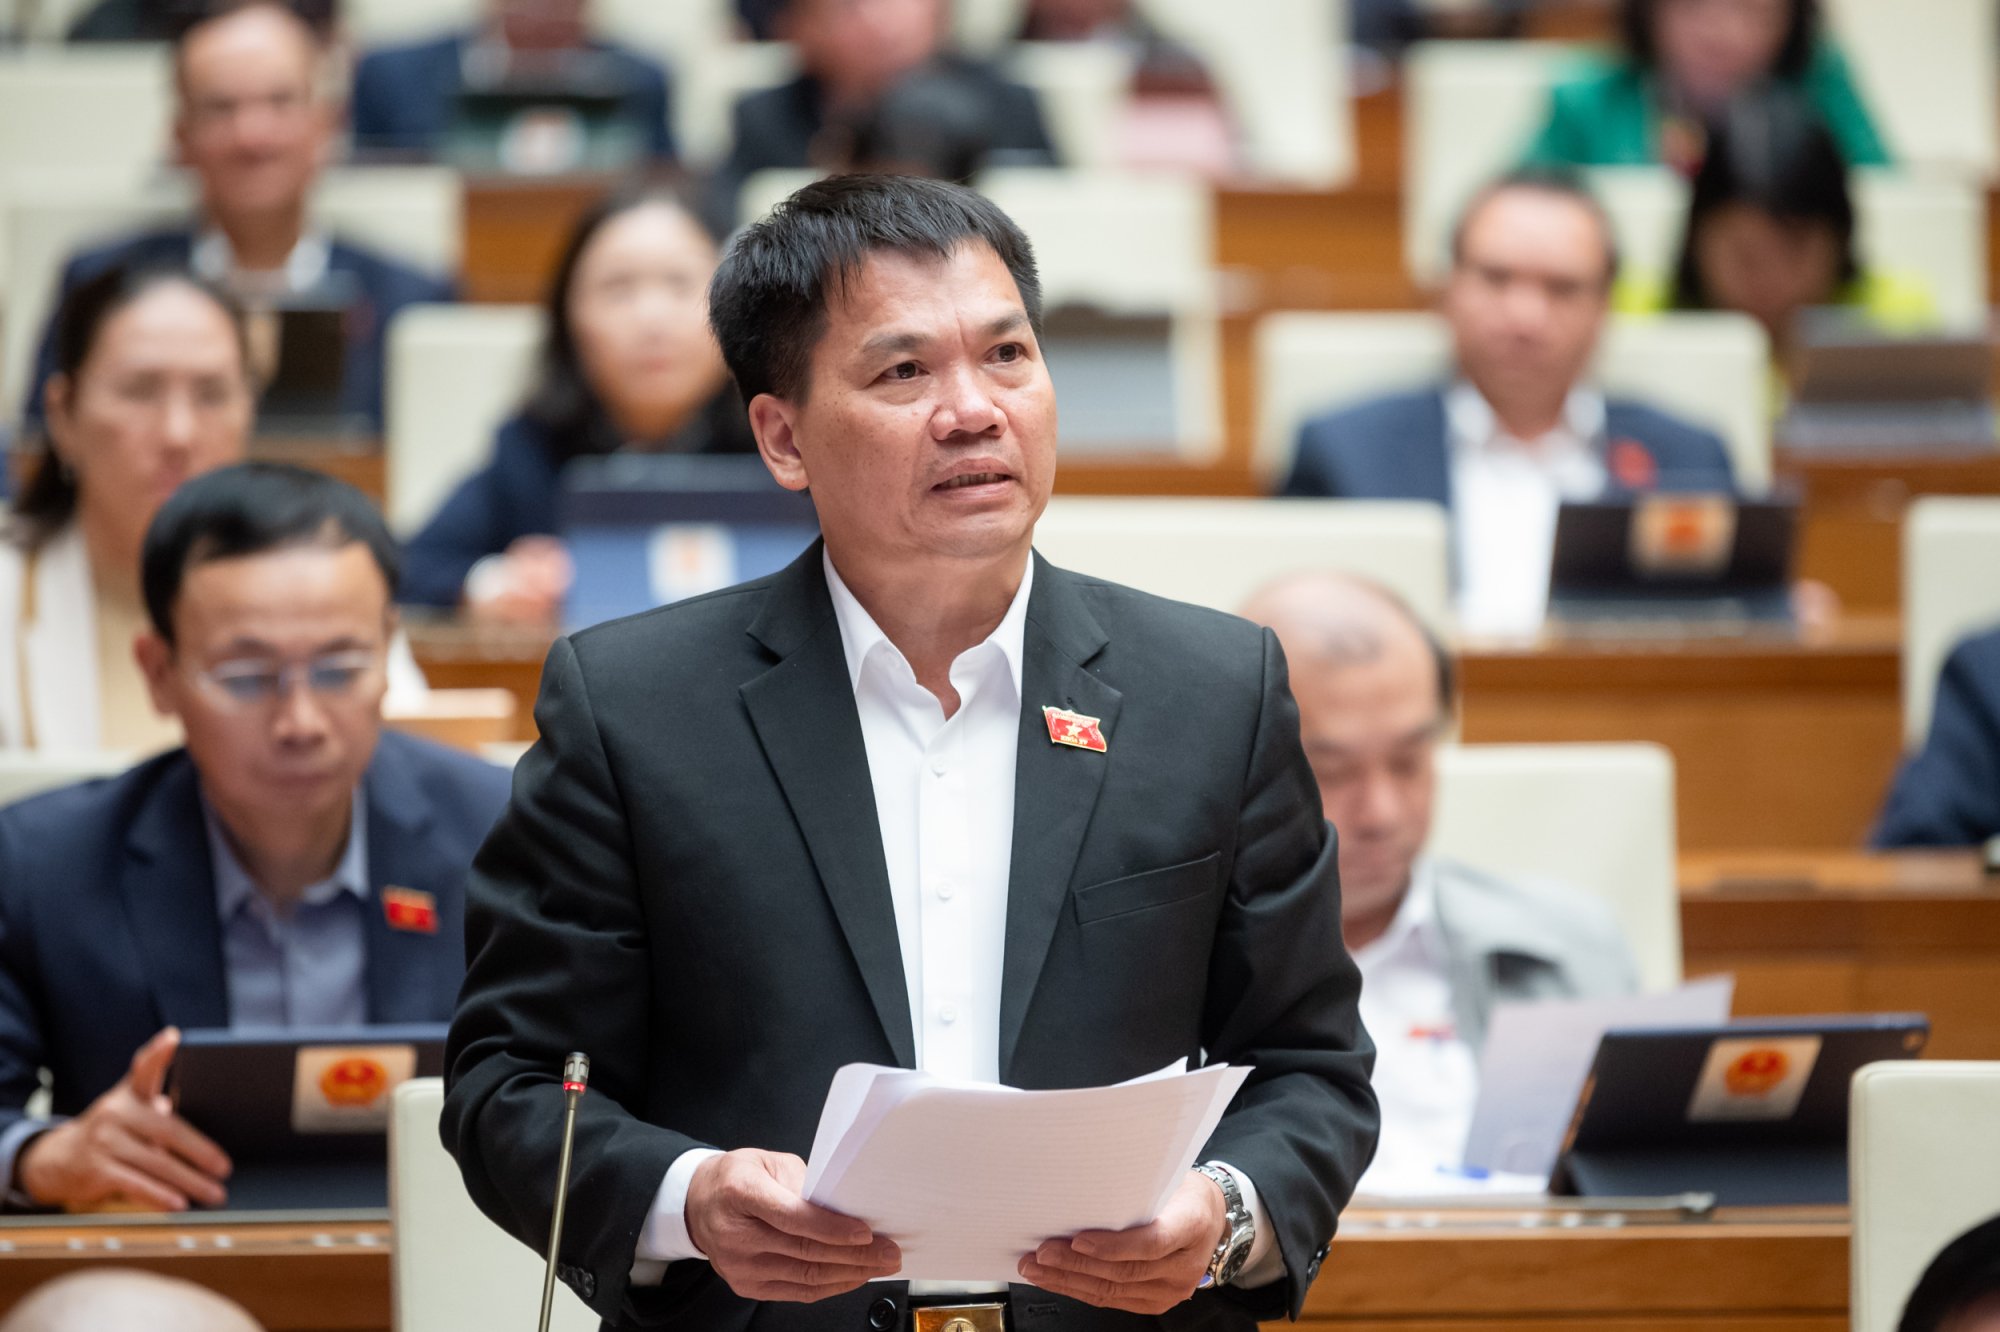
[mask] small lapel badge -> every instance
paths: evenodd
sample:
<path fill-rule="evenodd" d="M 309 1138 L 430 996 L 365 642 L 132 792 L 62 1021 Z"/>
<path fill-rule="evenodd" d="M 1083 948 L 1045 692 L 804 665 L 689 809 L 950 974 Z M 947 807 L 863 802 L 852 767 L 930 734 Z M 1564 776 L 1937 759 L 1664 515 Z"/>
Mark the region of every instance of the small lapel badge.
<path fill-rule="evenodd" d="M 427 892 L 406 888 L 391 886 L 382 889 L 381 898 L 386 921 L 392 929 L 434 935 L 438 928 L 438 915 L 435 897 Z"/>
<path fill-rule="evenodd" d="M 1107 751 L 1108 747 L 1099 719 L 1063 709 L 1045 706 L 1043 710 L 1052 742 L 1102 753 Z"/>

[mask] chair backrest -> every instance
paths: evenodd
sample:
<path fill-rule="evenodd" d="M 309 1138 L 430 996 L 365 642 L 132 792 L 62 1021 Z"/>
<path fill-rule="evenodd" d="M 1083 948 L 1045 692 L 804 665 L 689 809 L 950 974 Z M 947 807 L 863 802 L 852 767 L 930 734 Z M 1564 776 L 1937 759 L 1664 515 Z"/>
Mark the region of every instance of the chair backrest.
<path fill-rule="evenodd" d="M 172 107 L 170 58 L 164 44 L 38 47 L 0 54 L 0 168 L 72 168 L 81 163 L 128 169 L 135 175 L 161 163 L 167 154 Z"/>
<path fill-rule="evenodd" d="M 1156 313 L 1213 308 L 1215 221 L 1212 190 L 1202 181 L 1178 173 L 1017 168 L 984 172 L 978 188 L 1013 218 L 1034 244 L 1046 303 L 1051 306 L 1073 303 L 1093 305 L 1115 312 Z"/>
<path fill-rule="evenodd" d="M 1059 161 L 1069 168 L 1112 168 L 1116 164 L 1118 124 L 1127 100 L 1133 63 L 1128 52 L 1105 43 L 1022 42 L 1014 44 L 1006 53 L 1005 66 L 1010 77 L 1035 91 Z"/>
<path fill-rule="evenodd" d="M 1347 0 L 1140 0 L 1164 30 L 1202 55 L 1241 134 L 1247 169 L 1254 176 L 1318 188 L 1336 188 L 1352 178 L 1357 161 L 1348 73 Z"/>
<path fill-rule="evenodd" d="M 1850 1088 L 1851 1312 L 1853 1332 L 1896 1332 L 1902 1309 L 1920 1276 L 1941 1247 L 2000 1210 L 2000 1062 L 1913 1061 L 1882 1061 L 1862 1068 Z"/>
<path fill-rule="evenodd" d="M 1275 486 L 1289 470 L 1299 426 L 1314 414 L 1379 394 L 1436 382 L 1450 370 L 1450 339 L 1443 318 L 1428 312 L 1288 312 L 1264 316 L 1256 331 L 1258 421 L 1254 459 L 1258 475 Z M 1608 393 L 1634 397 L 1721 433 L 1741 489 L 1751 495 L 1767 490 L 1772 469 L 1768 406 L 1768 340 L 1752 319 L 1732 314 L 1676 314 L 1639 318 L 1613 318 L 1599 350 L 1595 375 Z"/>
<path fill-rule="evenodd" d="M 540 309 L 527 305 L 430 305 L 405 308 L 389 325 L 386 376 L 385 511 L 393 529 L 407 539 L 429 519 L 458 481 L 481 465 L 491 452 L 494 431 L 519 405 L 543 334 Z"/>
<path fill-rule="evenodd" d="M 397 1332 L 490 1332 L 495 1328 L 530 1325 L 539 1309 L 545 1261 L 481 1214 L 467 1193 L 459 1169 L 440 1141 L 439 1124 L 444 1096 L 442 1079 L 422 1078 L 405 1081 L 393 1094 L 389 1139 L 390 1207 L 393 1239 L 391 1264 L 392 1324 Z M 594 1332 L 600 1322 L 571 1290 L 559 1284 L 550 1326 L 565 1332 Z"/>
<path fill-rule="evenodd" d="M 1906 512 L 1903 531 L 1903 640 L 1902 683 L 1905 742 L 1912 747 L 1922 744 L 1930 725 L 1938 675 L 1953 646 L 1966 634 L 2000 624 L 2000 498 L 1928 497 L 1917 499 Z"/>
<path fill-rule="evenodd" d="M 1091 498 L 1059 496 L 1052 499 L 1036 530 L 1035 546 L 1051 563 L 1145 591 L 1233 613 L 1263 583 L 1286 572 L 1315 568 L 1344 570 L 1376 579 L 1403 597 L 1426 623 L 1443 633 L 1449 614 L 1446 522 L 1442 511 L 1430 504 L 1350 501 L 1299 501 L 1275 504 L 1268 500 L 1204 498 Z"/>
<path fill-rule="evenodd" d="M 0 749 L 0 807 L 49 790 L 120 772 L 132 762 L 133 755 L 115 751 L 80 750 L 56 751 Z"/>
<path fill-rule="evenodd" d="M 1882 4 L 1874 0 L 1827 0 L 1826 13 L 1873 119 L 1898 162 L 1950 168 L 1973 180 L 1991 179 L 2000 168 L 2000 98 L 1996 98 L 1996 66 L 1990 57 L 1996 18 L 1995 0 L 1905 0 L 1898 4 Z"/>
<path fill-rule="evenodd" d="M 1921 283 L 1945 323 L 1962 327 L 1984 326 L 1988 272 L 1985 189 L 1968 180 L 1918 174 L 1907 170 L 1874 168 L 1854 172 L 1857 253 L 1866 268 Z M 1688 184 L 1676 174 L 1661 168 L 1604 168 L 1591 173 L 1591 185 L 1608 210 L 1627 272 L 1659 277 L 1671 274 L 1678 261 L 1688 200 Z"/>
<path fill-rule="evenodd" d="M 791 46 L 781 42 L 729 42 L 710 48 L 699 61 L 676 67 L 673 92 L 676 141 L 683 159 L 694 167 L 710 167 L 726 158 L 731 148 L 733 109 L 738 99 L 748 93 L 784 83 L 795 75 L 798 60 Z"/>
<path fill-rule="evenodd" d="M 1519 159 L 1546 116 L 1549 88 L 1576 57 L 1575 48 L 1562 43 L 1431 41 L 1414 44 L 1404 59 L 1404 239 L 1406 268 L 1418 282 L 1434 282 L 1443 272 L 1450 226 L 1472 193 Z"/>
<path fill-rule="evenodd" d="M 1496 874 L 1543 878 L 1593 893 L 1610 905 L 1633 952 L 1644 988 L 1662 990 L 1681 981 L 1682 965 L 1677 876 L 1673 759 L 1665 748 L 1651 744 L 1444 745 L 1438 753 L 1439 786 L 1430 850 Z"/>
<path fill-rule="evenodd" d="M 120 180 L 93 172 L 57 174 L 6 209 L 5 245 L 7 311 L 0 351 L 0 405 L 8 415 L 18 410 L 31 378 L 32 359 L 55 300 L 58 275 L 68 258 L 82 246 L 143 227 L 186 220 L 195 198 L 192 182 L 181 172 Z M 327 171 L 314 191 L 313 214 L 336 236 L 364 244 L 435 274 L 457 269 L 462 236 L 462 189 L 458 174 L 449 168 L 421 166 L 340 167 Z"/>

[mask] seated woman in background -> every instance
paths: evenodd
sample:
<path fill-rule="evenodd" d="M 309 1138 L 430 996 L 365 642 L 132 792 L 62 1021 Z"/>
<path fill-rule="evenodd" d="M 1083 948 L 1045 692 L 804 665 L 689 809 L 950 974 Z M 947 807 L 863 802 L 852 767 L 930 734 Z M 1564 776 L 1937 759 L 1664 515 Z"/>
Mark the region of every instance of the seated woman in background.
<path fill-rule="evenodd" d="M 1692 176 L 1705 158 L 1710 127 L 1732 97 L 1768 82 L 1796 91 L 1831 133 L 1845 161 L 1855 166 L 1887 164 L 1889 156 L 1838 52 L 1820 35 L 1816 0 L 1622 0 L 1620 22 L 1624 54 L 1554 88 L 1547 122 L 1528 153 L 1530 161 L 1588 166 L 1664 164 Z"/>
<path fill-rule="evenodd" d="M 580 220 L 559 261 L 547 301 L 547 332 L 536 385 L 519 413 L 499 427 L 489 464 L 462 482 L 406 549 L 401 599 L 410 604 L 463 605 L 478 618 L 549 623 L 559 614 L 571 577 L 571 563 L 557 533 L 560 470 L 572 459 L 624 450 L 693 453 L 754 452 L 754 440 L 707 323 L 706 287 L 720 259 L 716 238 L 687 203 L 669 189 L 652 186 L 607 197 Z"/>
<path fill-rule="evenodd" d="M 1774 87 L 1734 99 L 1716 122 L 1709 153 L 1695 180 L 1672 288 L 1648 287 L 1642 279 L 1626 284 L 1616 304 L 1627 310 L 1732 310 L 1755 317 L 1770 337 L 1777 368 L 1789 369 L 1800 313 L 1816 307 L 1843 307 L 1886 330 L 1914 330 L 1936 320 L 1930 295 L 1908 280 L 1863 269 L 1855 247 L 1856 213 L 1844 163 L 1830 135 L 1796 95 Z"/>
<path fill-rule="evenodd" d="M 0 541 L 0 747 L 151 752 L 178 742 L 178 725 L 156 714 L 133 658 L 133 639 L 148 623 L 138 583 L 144 531 L 161 503 L 188 477 L 240 460 L 245 454 L 255 405 L 241 315 L 226 296 L 180 272 L 113 269 L 78 287 L 58 317 L 57 372 L 47 384 L 45 449 L 13 506 Z"/>

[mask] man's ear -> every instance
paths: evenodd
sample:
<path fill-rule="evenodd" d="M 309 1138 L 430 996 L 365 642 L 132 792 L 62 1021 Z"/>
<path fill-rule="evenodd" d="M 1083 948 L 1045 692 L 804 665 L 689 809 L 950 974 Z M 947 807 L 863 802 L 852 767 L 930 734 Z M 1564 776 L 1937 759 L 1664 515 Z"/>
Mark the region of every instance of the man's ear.
<path fill-rule="evenodd" d="M 134 642 L 134 656 L 156 711 L 161 716 L 177 716 L 179 699 L 174 676 L 174 655 L 172 647 L 153 629 L 149 628 L 137 635 Z"/>
<path fill-rule="evenodd" d="M 798 409 L 788 401 L 768 393 L 756 395 L 748 405 L 749 421 L 765 466 L 782 487 L 795 491 L 808 489 L 809 483 L 805 462 L 797 447 L 795 432 Z"/>

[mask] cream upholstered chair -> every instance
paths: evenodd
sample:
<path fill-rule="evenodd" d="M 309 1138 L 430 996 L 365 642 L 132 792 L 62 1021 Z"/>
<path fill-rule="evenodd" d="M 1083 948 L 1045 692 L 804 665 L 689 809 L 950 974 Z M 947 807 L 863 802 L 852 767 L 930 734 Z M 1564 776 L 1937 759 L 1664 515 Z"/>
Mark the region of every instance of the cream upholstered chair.
<path fill-rule="evenodd" d="M 1147 591 L 1233 613 L 1262 583 L 1298 569 L 1327 568 L 1362 574 L 1386 585 L 1403 597 L 1426 623 L 1442 632 L 1448 622 L 1447 538 L 1443 511 L 1428 503 L 1190 498 L 1092 498 L 1057 496 L 1036 527 L 1035 546 L 1053 564 Z"/>
<path fill-rule="evenodd" d="M 1546 117 L 1549 88 L 1578 57 L 1575 49 L 1562 43 L 1431 41 L 1412 45 L 1404 60 L 1404 244 L 1406 265 L 1411 276 L 1423 283 L 1435 282 L 1444 271 L 1449 229 L 1463 205 L 1479 187 L 1517 162 Z"/>
<path fill-rule="evenodd" d="M 133 760 L 133 755 L 116 751 L 83 750 L 65 751 L 39 751 L 0 749 L 0 807 L 40 793 L 94 778 L 114 775 L 124 770 Z"/>
<path fill-rule="evenodd" d="M 1937 1251 L 1966 1230 L 2000 1212 L 2000 1062 L 1898 1061 L 1869 1064 L 1856 1074 L 1850 1089 L 1851 1312 L 1853 1332 L 1895 1332 L 1909 1294 Z"/>
<path fill-rule="evenodd" d="M 426 305 L 406 308 L 390 323 L 386 361 L 385 509 L 392 528 L 407 539 L 428 520 L 459 480 L 481 466 L 491 452 L 494 431 L 520 403 L 542 335 L 541 311 L 528 305 Z"/>
<path fill-rule="evenodd" d="M 1912 747 L 1922 744 L 1929 729 L 1938 676 L 1954 644 L 1969 633 L 2000 624 L 2000 498 L 1925 497 L 1914 502 L 1905 515 L 1903 534 L 1903 701 L 1905 742 Z"/>
<path fill-rule="evenodd" d="M 1996 0 L 1908 0 L 1887 4 L 1874 0 L 1829 0 L 1824 9 L 1876 124 L 1897 161 L 1947 169 L 1963 178 L 1989 181 L 2000 168 L 2000 98 L 1996 98 L 1996 65 L 1990 57 L 1996 20 Z"/>
<path fill-rule="evenodd" d="M 675 138 L 683 161 L 698 167 L 713 166 L 727 157 L 731 147 L 734 105 L 744 94 L 782 84 L 793 77 L 797 68 L 796 54 L 786 42 L 727 42 L 709 49 L 698 62 L 677 64 L 673 88 Z"/>
<path fill-rule="evenodd" d="M 1129 53 L 1112 45 L 1098 43 L 1021 42 L 1012 45 L 1003 57 L 1008 76 L 1035 91 L 1059 162 L 1070 168 L 1107 168 L 1116 164 L 1116 131 L 1127 100 L 1132 64 Z"/>
<path fill-rule="evenodd" d="M 0 168 L 72 169 L 83 163 L 103 170 L 118 168 L 136 177 L 165 160 L 172 109 L 170 58 L 163 44 L 39 47 L 0 53 Z"/>
<path fill-rule="evenodd" d="M 1254 460 L 1258 474 L 1274 488 L 1288 473 L 1299 427 L 1313 415 L 1366 398 L 1437 381 L 1449 371 L 1449 333 L 1441 317 L 1427 312 L 1353 313 L 1289 312 L 1265 316 L 1256 330 L 1258 410 Z M 1612 319 L 1600 348 L 1596 373 L 1606 392 L 1631 396 L 1718 431 L 1728 449 L 1740 490 L 1755 495 L 1767 489 L 1772 469 L 1768 407 L 1768 341 L 1755 322 L 1739 315 L 1702 313 Z"/>
<path fill-rule="evenodd" d="M 1614 912 L 1637 961 L 1642 985 L 1649 990 L 1671 987 L 1681 980 L 1682 966 L 1677 877 L 1674 768 L 1670 752 L 1653 744 L 1445 745 L 1438 752 L 1438 797 L 1429 850 L 1502 876 L 1517 875 L 1557 881 L 1601 897 Z"/>
<path fill-rule="evenodd" d="M 539 1310 L 544 1271 L 544 1258 L 500 1229 L 479 1211 L 466 1192 L 458 1166 L 441 1144 L 438 1127 L 443 1103 L 442 1079 L 422 1078 L 408 1080 L 394 1091 L 389 1136 L 390 1203 L 393 1241 L 391 1275 L 393 1325 L 397 1332 L 490 1332 L 499 1327 L 532 1326 Z M 562 1332 L 594 1332 L 600 1322 L 572 1291 L 558 1283 L 551 1325 Z"/>

